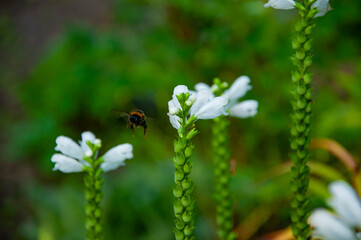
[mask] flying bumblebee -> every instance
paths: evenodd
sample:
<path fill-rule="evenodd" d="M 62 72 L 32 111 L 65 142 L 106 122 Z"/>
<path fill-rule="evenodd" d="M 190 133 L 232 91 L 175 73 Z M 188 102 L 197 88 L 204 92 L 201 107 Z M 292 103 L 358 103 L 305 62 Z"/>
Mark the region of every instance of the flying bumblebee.
<path fill-rule="evenodd" d="M 135 137 L 134 132 L 134 126 L 140 128 L 138 127 L 143 127 L 144 129 L 144 139 L 145 137 L 147 127 L 146 120 L 147 119 L 143 111 L 141 110 L 134 110 L 129 113 L 123 112 L 120 113 L 120 117 L 127 117 L 127 128 L 128 130 L 129 126 L 133 133 L 133 138 Z"/>

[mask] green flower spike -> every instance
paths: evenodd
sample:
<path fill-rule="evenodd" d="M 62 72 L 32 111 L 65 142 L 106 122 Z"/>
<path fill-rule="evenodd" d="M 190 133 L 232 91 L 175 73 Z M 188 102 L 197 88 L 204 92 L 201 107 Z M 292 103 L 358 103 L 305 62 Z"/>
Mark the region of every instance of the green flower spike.
<path fill-rule="evenodd" d="M 301 0 L 297 2 L 292 0 L 270 0 L 264 7 L 272 7 L 278 9 L 290 9 L 297 8 L 300 18 L 295 25 L 296 35 L 292 42 L 295 54 L 290 58 L 296 69 L 292 72 L 292 80 L 294 84 L 293 97 L 292 103 L 293 111 L 291 115 L 292 122 L 290 142 L 291 151 L 290 158 L 293 163 L 291 170 L 291 190 L 293 194 L 291 202 L 292 211 L 291 216 L 293 234 L 297 240 L 305 240 L 310 238 L 310 228 L 307 220 L 309 216 L 310 212 L 309 206 L 310 202 L 307 193 L 309 182 L 309 168 L 307 165 L 310 155 L 309 150 L 310 138 L 312 101 L 311 96 L 312 92 L 311 87 L 312 73 L 309 69 L 312 63 L 312 56 L 311 52 L 312 42 L 312 32 L 315 25 L 314 18 L 324 16 L 331 8 L 328 0 Z"/>
<path fill-rule="evenodd" d="M 195 239 L 193 234 L 194 224 L 194 207 L 195 201 L 192 195 L 193 187 L 193 183 L 190 177 L 192 166 L 191 158 L 194 147 L 191 141 L 198 133 L 195 127 L 196 120 L 201 119 L 212 119 L 226 113 L 224 107 L 227 103 L 227 99 L 223 97 L 214 98 L 210 100 L 210 93 L 205 91 L 191 94 L 186 86 L 180 85 L 174 89 L 172 100 L 168 102 L 169 108 L 169 115 L 172 126 L 177 129 L 178 134 L 178 138 L 174 143 L 175 156 L 173 160 L 175 168 L 174 171 L 174 179 L 175 183 L 173 189 L 174 200 L 173 204 L 175 217 L 175 227 L 174 231 L 176 240 L 191 240 Z"/>
<path fill-rule="evenodd" d="M 231 240 L 236 239 L 236 234 L 233 230 L 233 203 L 232 194 L 230 188 L 231 178 L 229 136 L 229 118 L 226 116 L 220 116 L 214 119 L 212 130 L 213 135 L 212 142 L 214 161 L 214 170 L 215 192 L 214 196 L 216 203 L 216 220 L 218 228 L 217 232 L 220 240 Z M 230 88 L 226 82 L 222 82 L 218 79 L 214 79 L 214 85 L 211 87 L 204 83 L 198 83 L 195 87 L 197 91 L 202 91 L 206 90 L 212 92 L 212 97 L 217 96 L 223 96 L 230 100 L 225 109 L 230 112 L 230 116 L 241 118 L 247 118 L 256 115 L 258 106 L 258 102 L 254 100 L 248 100 L 238 103 L 238 99 L 244 96 L 249 89 L 253 88 L 249 85 L 250 79 L 246 76 L 241 76 L 235 80 Z"/>
<path fill-rule="evenodd" d="M 53 155 L 51 160 L 55 163 L 53 170 L 58 170 L 66 173 L 86 171 L 84 178 L 85 190 L 85 197 L 87 202 L 85 206 L 86 220 L 85 224 L 86 230 L 86 239 L 91 240 L 97 240 L 102 239 L 102 226 L 101 222 L 102 212 L 101 204 L 102 196 L 102 192 L 101 188 L 103 183 L 102 173 L 108 171 L 112 170 L 125 165 L 124 161 L 127 159 L 133 158 L 132 145 L 128 144 L 122 144 L 112 148 L 101 157 L 97 159 L 98 152 L 101 147 L 101 143 L 100 139 L 96 139 L 93 133 L 89 132 L 82 132 L 82 140 L 79 145 L 70 138 L 63 136 L 59 136 L 56 140 L 57 145 L 55 150 L 60 151 L 62 154 L 57 153 Z"/>

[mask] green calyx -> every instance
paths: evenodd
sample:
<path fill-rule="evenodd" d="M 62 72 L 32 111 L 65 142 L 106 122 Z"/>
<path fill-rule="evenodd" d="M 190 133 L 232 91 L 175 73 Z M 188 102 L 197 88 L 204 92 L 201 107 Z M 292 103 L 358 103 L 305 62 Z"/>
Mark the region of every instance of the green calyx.
<path fill-rule="evenodd" d="M 187 118 L 190 109 L 193 103 L 189 99 L 189 93 L 183 93 L 176 96 L 181 106 L 181 109 L 177 115 L 180 117 L 180 126 L 178 130 L 178 138 L 174 143 L 175 158 L 173 160 L 175 168 L 174 173 L 174 181 L 175 183 L 173 189 L 174 200 L 173 205 L 175 218 L 175 227 L 174 231 L 176 240 L 187 240 L 194 239 L 193 233 L 194 225 L 194 199 L 192 195 L 193 187 L 193 183 L 190 177 L 190 175 L 192 168 L 192 164 L 190 160 L 194 147 L 191 142 L 192 138 L 198 134 L 198 132 L 195 128 L 194 122 L 198 119 L 194 116 Z"/>
<path fill-rule="evenodd" d="M 309 151 L 310 135 L 310 126 L 312 110 L 312 90 L 311 88 L 312 74 L 309 69 L 312 64 L 312 56 L 311 52 L 312 44 L 312 31 L 315 26 L 314 21 L 314 17 L 319 10 L 311 7 L 315 0 L 308 1 L 306 0 L 301 3 L 296 3 L 295 7 L 298 9 L 300 17 L 295 26 L 296 35 L 292 42 L 292 45 L 295 52 L 291 59 L 296 69 L 292 73 L 292 79 L 294 86 L 292 103 L 293 111 L 291 115 L 292 125 L 291 129 L 290 146 L 291 149 L 290 158 L 293 164 L 291 171 L 291 181 L 290 188 L 293 193 L 291 204 L 292 209 L 291 217 L 293 234 L 297 240 L 306 239 L 310 236 L 310 230 L 307 221 L 309 214 L 309 206 L 310 202 L 307 196 L 308 185 L 309 181 L 309 169 L 307 165 L 310 155 Z"/>

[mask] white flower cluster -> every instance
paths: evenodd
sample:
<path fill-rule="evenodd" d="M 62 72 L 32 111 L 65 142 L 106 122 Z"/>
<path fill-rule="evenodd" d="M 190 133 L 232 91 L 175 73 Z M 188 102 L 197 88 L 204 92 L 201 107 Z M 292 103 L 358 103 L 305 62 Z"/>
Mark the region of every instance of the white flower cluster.
<path fill-rule="evenodd" d="M 56 142 L 57 146 L 55 148 L 56 151 L 60 151 L 62 154 L 57 153 L 52 156 L 51 161 L 55 163 L 53 170 L 57 170 L 61 171 L 65 173 L 78 172 L 82 172 L 86 166 L 90 166 L 88 162 L 84 160 L 84 157 L 90 157 L 94 154 L 86 142 L 88 141 L 95 145 L 100 146 L 101 142 L 100 139 L 96 139 L 95 135 L 92 133 L 87 131 L 82 133 L 82 139 L 78 144 L 68 137 L 62 136 L 57 137 Z M 102 156 L 103 160 L 101 167 L 104 171 L 109 171 L 125 165 L 124 160 L 133 158 L 133 154 L 132 152 L 133 148 L 131 144 L 121 144 L 111 149 Z"/>
<path fill-rule="evenodd" d="M 245 118 L 253 116 L 257 113 L 258 102 L 254 100 L 250 100 L 237 103 L 238 99 L 244 96 L 248 90 L 253 88 L 249 85 L 250 81 L 249 77 L 245 76 L 242 76 L 235 80 L 235 81 L 229 89 L 225 91 L 223 95 L 219 97 L 215 97 L 212 91 L 215 85 L 211 87 L 204 83 L 198 83 L 195 87 L 196 91 L 189 91 L 186 86 L 182 85 L 175 87 L 172 98 L 168 103 L 170 121 L 173 127 L 177 129 L 180 127 L 180 119 L 177 115 L 181 109 L 180 104 L 176 96 L 182 93 L 189 93 L 190 95 L 186 104 L 191 107 L 189 114 L 197 119 L 212 119 L 222 115 L 228 115 L 228 111 L 231 116 L 242 118 Z"/>
<path fill-rule="evenodd" d="M 314 237 L 319 237 L 326 240 L 361 240 L 361 233 L 356 233 L 356 229 L 361 229 L 361 200 L 354 189 L 344 181 L 337 181 L 330 184 L 329 189 L 332 196 L 328 203 L 334 210 L 336 214 L 324 209 L 316 209 L 311 215 L 309 219 L 310 224 L 314 227 Z"/>
<path fill-rule="evenodd" d="M 265 4 L 264 7 L 272 7 L 276 9 L 284 9 L 286 10 L 295 8 L 296 2 L 293 0 L 269 0 L 268 3 Z M 327 12 L 331 10 L 331 7 L 329 3 L 329 0 L 317 0 L 312 6 L 312 8 L 316 8 L 319 9 L 319 12 L 313 17 L 317 18 L 316 17 L 324 16 Z"/>

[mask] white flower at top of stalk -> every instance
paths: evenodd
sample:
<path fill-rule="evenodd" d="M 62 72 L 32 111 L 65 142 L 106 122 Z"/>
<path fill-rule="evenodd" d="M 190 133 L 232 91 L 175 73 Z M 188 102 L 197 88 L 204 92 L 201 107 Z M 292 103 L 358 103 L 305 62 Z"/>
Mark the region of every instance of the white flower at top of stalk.
<path fill-rule="evenodd" d="M 269 0 L 268 3 L 265 4 L 264 7 L 272 7 L 276 9 L 282 9 L 286 10 L 295 8 L 296 2 L 293 0 Z M 312 8 L 316 8 L 320 10 L 319 11 L 314 17 L 316 18 L 317 17 L 323 16 L 329 11 L 332 9 L 329 3 L 329 0 L 317 0 L 312 6 Z"/>
<path fill-rule="evenodd" d="M 317 209 L 313 211 L 309 219 L 310 224 L 314 227 L 313 236 L 328 240 L 361 240 L 361 233 L 357 233 L 356 229 L 361 229 L 361 200 L 354 189 L 344 181 L 337 181 L 330 184 L 329 190 L 332 196 L 327 203 L 334 209 L 334 213 L 324 209 Z"/>
<path fill-rule="evenodd" d="M 52 156 L 51 161 L 55 163 L 53 171 L 57 170 L 61 171 L 65 173 L 78 172 L 84 171 L 86 167 L 90 167 L 90 164 L 84 160 L 84 157 L 90 157 L 98 153 L 93 153 L 91 149 L 87 143 L 88 141 L 96 146 L 100 147 L 101 143 L 101 140 L 96 138 L 94 134 L 88 131 L 82 133 L 82 140 L 77 143 L 70 138 L 65 136 L 60 136 L 56 138 L 56 144 L 55 150 L 62 153 L 57 153 Z M 132 152 L 133 148 L 132 145 L 127 143 L 128 144 L 122 144 L 112 148 L 108 151 L 102 156 L 103 160 L 101 167 L 105 172 L 112 170 L 125 165 L 124 160 L 133 158 L 133 154 Z"/>
<path fill-rule="evenodd" d="M 189 116 L 193 116 L 197 119 L 212 119 L 217 117 L 221 115 L 227 115 L 224 107 L 228 102 L 227 98 L 223 97 L 212 97 L 210 92 L 206 90 L 198 91 L 197 93 L 193 91 L 189 91 L 187 87 L 188 86 L 180 85 L 175 88 L 171 99 L 168 103 L 170 121 L 173 127 L 177 129 L 180 127 L 180 117 L 176 115 L 182 110 L 181 106 L 176 96 L 183 93 L 189 93 L 190 95 L 186 103 L 187 106 L 191 106 L 189 113 Z"/>
<path fill-rule="evenodd" d="M 258 102 L 255 100 L 247 100 L 240 102 L 237 101 L 244 96 L 247 92 L 253 88 L 250 84 L 250 78 L 247 76 L 241 76 L 236 79 L 232 85 L 221 96 L 228 99 L 228 103 L 225 107 L 226 111 L 229 111 L 230 116 L 241 118 L 246 118 L 255 116 L 257 114 Z M 211 92 L 218 90 L 217 84 L 210 87 L 204 83 L 199 83 L 194 87 L 198 92 L 207 90 L 214 99 L 214 94 Z"/>

